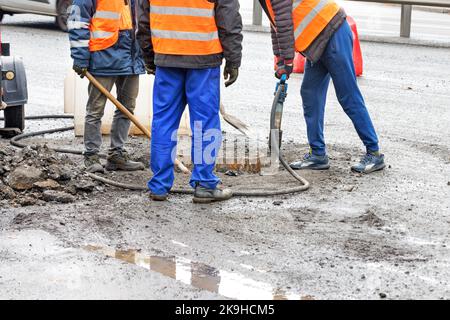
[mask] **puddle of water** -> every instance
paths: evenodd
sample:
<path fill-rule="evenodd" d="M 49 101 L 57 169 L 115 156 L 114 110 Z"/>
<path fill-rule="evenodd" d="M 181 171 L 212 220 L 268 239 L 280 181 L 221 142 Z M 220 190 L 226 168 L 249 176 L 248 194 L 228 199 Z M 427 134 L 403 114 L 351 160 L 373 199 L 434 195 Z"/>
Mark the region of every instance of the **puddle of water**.
<path fill-rule="evenodd" d="M 143 254 L 135 250 L 117 250 L 113 248 L 88 245 L 83 248 L 88 251 L 98 253 L 145 268 L 199 289 L 206 290 L 232 299 L 249 300 L 312 300 L 312 296 L 304 296 L 286 291 L 280 288 L 274 288 L 269 283 L 258 281 L 248 278 L 241 274 L 217 269 L 213 267 L 184 258 L 173 256 L 151 256 Z"/>

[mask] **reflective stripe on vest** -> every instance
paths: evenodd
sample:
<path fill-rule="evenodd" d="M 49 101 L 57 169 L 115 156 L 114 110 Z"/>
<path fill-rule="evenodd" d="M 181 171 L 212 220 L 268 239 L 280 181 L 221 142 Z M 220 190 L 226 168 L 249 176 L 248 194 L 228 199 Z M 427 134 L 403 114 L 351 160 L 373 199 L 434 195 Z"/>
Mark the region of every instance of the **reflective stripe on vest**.
<path fill-rule="evenodd" d="M 91 35 L 89 43 L 89 47 L 90 51 L 98 51 L 107 49 L 116 44 L 119 38 L 119 34 L 120 30 L 129 30 L 133 29 L 132 16 L 130 6 L 125 4 L 124 0 L 97 0 L 97 6 L 96 11 L 91 21 L 90 26 Z"/>
<path fill-rule="evenodd" d="M 69 30 L 85 29 L 89 29 L 89 24 L 88 22 L 73 20 L 68 20 L 67 22 L 67 26 Z"/>
<path fill-rule="evenodd" d="M 155 52 L 160 54 L 183 55 L 206 55 L 220 53 L 223 51 L 219 38 L 215 17 L 214 4 L 204 0 L 150 0 L 150 22 L 151 26 L 153 47 Z"/>
<path fill-rule="evenodd" d="M 98 39 L 105 38 L 109 38 L 114 36 L 114 34 L 113 32 L 101 31 L 93 31 L 95 32 L 91 32 L 91 39 Z"/>
<path fill-rule="evenodd" d="M 89 40 L 72 40 L 74 41 L 70 41 L 70 44 L 71 48 L 85 48 L 89 47 Z"/>
<path fill-rule="evenodd" d="M 97 11 L 94 15 L 94 20 L 95 18 L 100 19 L 104 19 L 119 20 L 121 15 L 119 12 L 107 11 Z"/>
<path fill-rule="evenodd" d="M 151 13 L 156 14 L 173 15 L 186 16 L 209 17 L 214 17 L 214 9 L 191 8 L 173 7 L 156 6 L 152 6 L 151 9 Z"/>
<path fill-rule="evenodd" d="M 301 52 L 307 49 L 311 44 L 319 35 L 340 10 L 339 4 L 332 0 L 293 0 L 293 20 L 294 24 L 295 46 L 297 51 Z M 270 0 L 265 0 L 271 14 L 273 13 Z"/>

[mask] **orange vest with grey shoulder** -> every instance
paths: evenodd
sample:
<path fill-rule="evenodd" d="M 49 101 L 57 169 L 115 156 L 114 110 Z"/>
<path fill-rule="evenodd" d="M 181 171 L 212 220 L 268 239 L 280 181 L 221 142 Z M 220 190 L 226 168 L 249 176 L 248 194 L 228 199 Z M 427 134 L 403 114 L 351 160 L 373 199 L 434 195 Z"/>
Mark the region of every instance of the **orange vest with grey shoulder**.
<path fill-rule="evenodd" d="M 340 10 L 340 6 L 333 0 L 293 0 L 293 17 L 295 41 L 295 47 L 297 51 L 301 52 L 307 49 L 325 28 Z M 265 0 L 268 12 L 274 25 L 275 17 L 270 0 Z"/>
<path fill-rule="evenodd" d="M 97 4 L 96 11 L 90 23 L 90 29 L 91 35 L 89 43 L 89 47 L 90 51 L 98 51 L 107 49 L 117 43 L 120 31 L 133 29 L 132 15 L 129 1 L 125 0 L 96 0 Z"/>
<path fill-rule="evenodd" d="M 223 51 L 219 37 L 215 17 L 215 4 L 206 0 L 150 0 L 150 25 L 152 36 L 152 41 L 154 52 L 158 54 L 175 55 L 208 55 L 222 53 Z"/>

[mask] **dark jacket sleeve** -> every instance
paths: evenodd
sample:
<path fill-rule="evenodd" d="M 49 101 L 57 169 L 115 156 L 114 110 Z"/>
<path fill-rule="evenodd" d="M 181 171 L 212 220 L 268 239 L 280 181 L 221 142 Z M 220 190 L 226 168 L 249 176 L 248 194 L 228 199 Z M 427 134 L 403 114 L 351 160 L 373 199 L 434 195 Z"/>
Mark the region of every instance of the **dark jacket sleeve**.
<path fill-rule="evenodd" d="M 74 61 L 74 64 L 81 67 L 88 67 L 90 59 L 89 43 L 90 37 L 90 32 L 89 27 L 91 20 L 95 13 L 96 7 L 96 0 L 73 0 L 73 4 L 71 7 L 71 12 L 68 21 L 68 30 L 71 49 L 71 56 Z"/>
<path fill-rule="evenodd" d="M 153 48 L 151 32 L 150 23 L 150 0 L 138 0 L 137 17 L 138 15 L 138 25 L 136 37 L 141 49 L 144 61 L 147 65 L 154 64 L 154 52 Z"/>
<path fill-rule="evenodd" d="M 276 31 L 272 30 L 272 39 L 274 51 L 274 55 L 280 56 L 285 59 L 293 59 L 295 56 L 295 47 L 294 26 L 292 14 L 293 8 L 293 4 L 292 0 L 270 0 L 271 2 L 275 17 L 275 21 Z"/>
<path fill-rule="evenodd" d="M 276 30 L 271 27 L 271 31 L 272 43 L 273 51 L 275 56 L 280 57 L 281 55 L 281 51 L 280 46 L 278 41 L 278 37 L 276 31 Z"/>
<path fill-rule="evenodd" d="M 224 52 L 224 59 L 230 64 L 235 67 L 240 67 L 242 58 L 242 43 L 243 39 L 242 30 L 243 27 L 242 18 L 239 12 L 240 6 L 238 0 L 215 0 L 216 5 L 215 8 L 216 23 L 218 28 L 219 36 Z"/>

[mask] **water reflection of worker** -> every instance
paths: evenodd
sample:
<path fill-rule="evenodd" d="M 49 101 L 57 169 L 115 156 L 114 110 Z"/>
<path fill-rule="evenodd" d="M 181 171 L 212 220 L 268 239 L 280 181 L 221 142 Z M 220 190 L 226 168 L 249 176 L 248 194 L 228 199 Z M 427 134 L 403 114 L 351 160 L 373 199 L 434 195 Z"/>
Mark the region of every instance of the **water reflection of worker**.
<path fill-rule="evenodd" d="M 118 99 L 130 112 L 134 111 L 139 88 L 139 74 L 145 74 L 144 64 L 140 54 L 140 50 L 135 38 L 135 0 L 74 0 L 68 23 L 72 57 L 74 61 L 74 70 L 83 78 L 87 70 L 93 74 L 102 85 L 109 91 L 116 85 Z M 104 170 L 98 155 L 102 143 L 101 122 L 107 99 L 97 88 L 90 84 L 89 89 L 89 98 L 86 109 L 84 138 L 85 146 L 85 165 L 88 172 L 100 172 Z M 128 136 L 130 125 L 130 120 L 118 110 L 115 111 L 111 131 L 111 142 L 106 165 L 106 170 L 123 170 L 132 171 L 144 169 L 144 164 L 130 160 L 124 146 Z"/>
<path fill-rule="evenodd" d="M 226 61 L 225 70 L 226 86 L 233 84 L 237 80 L 242 54 L 242 21 L 239 11 L 239 0 L 139 0 L 140 6 L 138 38 L 142 49 L 148 72 L 156 75 L 153 93 L 153 112 L 151 158 L 151 166 L 154 176 L 148 184 L 152 200 L 166 200 L 174 181 L 173 169 L 174 165 L 173 150 L 177 147 L 176 134 L 185 106 L 189 105 L 192 133 L 192 159 L 194 166 L 190 183 L 195 189 L 194 202 L 209 202 L 229 199 L 232 195 L 230 190 L 222 190 L 217 187 L 220 181 L 213 172 L 222 139 L 219 114 L 220 94 L 220 66 L 224 57 Z"/>
<path fill-rule="evenodd" d="M 380 152 L 377 135 L 359 88 L 357 83 L 353 60 L 353 36 L 349 25 L 346 20 L 346 13 L 334 0 L 259 0 L 272 22 L 272 33 L 274 54 L 277 58 L 277 66 L 276 75 L 279 79 L 284 73 L 288 78 L 293 70 L 293 62 L 295 51 L 300 52 L 307 58 L 304 77 L 301 92 L 310 148 L 310 152 L 301 160 L 290 165 L 294 169 L 303 169 L 324 170 L 330 168 L 324 138 L 324 115 L 328 86 L 332 78 L 339 102 L 351 120 L 359 136 L 366 148 L 366 153 L 358 164 L 351 167 L 353 171 L 368 173 L 385 168 L 384 157 Z"/>

